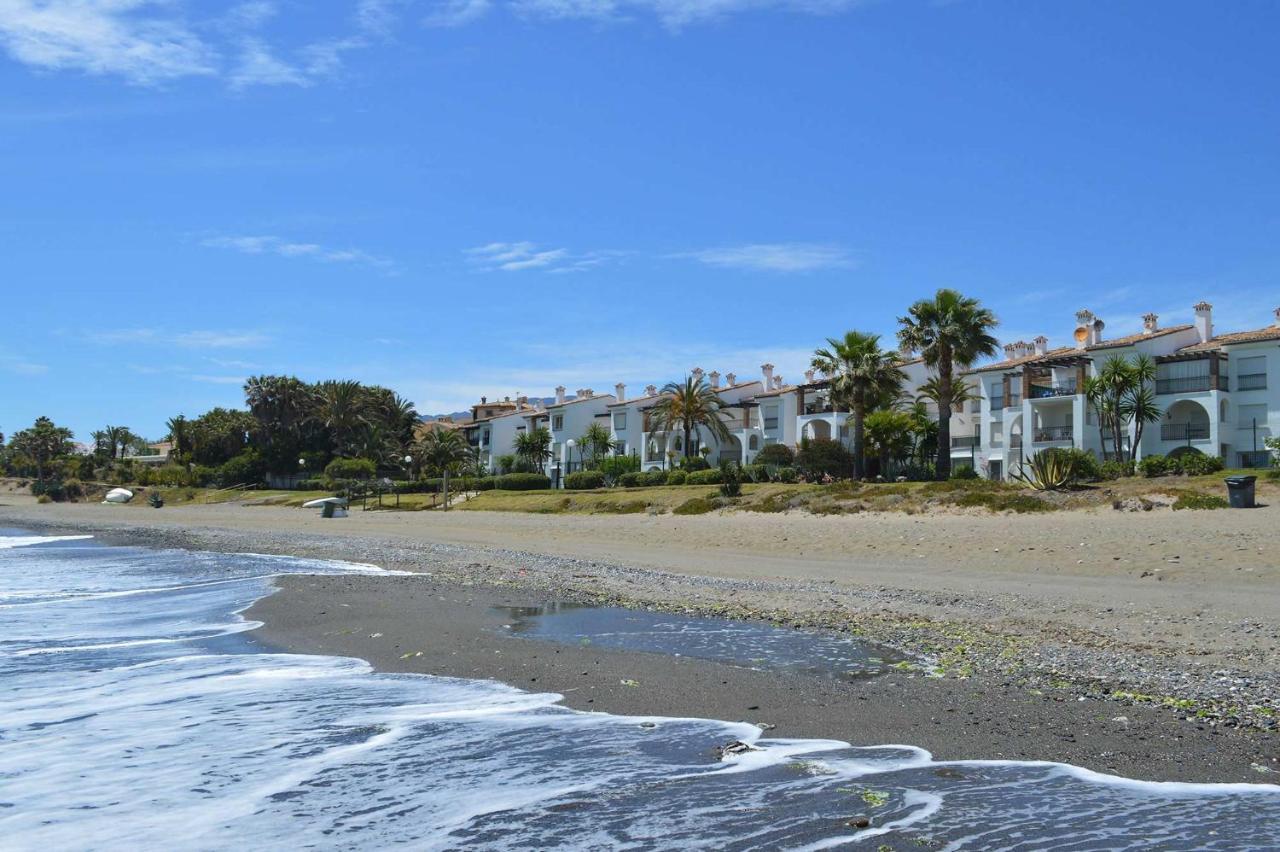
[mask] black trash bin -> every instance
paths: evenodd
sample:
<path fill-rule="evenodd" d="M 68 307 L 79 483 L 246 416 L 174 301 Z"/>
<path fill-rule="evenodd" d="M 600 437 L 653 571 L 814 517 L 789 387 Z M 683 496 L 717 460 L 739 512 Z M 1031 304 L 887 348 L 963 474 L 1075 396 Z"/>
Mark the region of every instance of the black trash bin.
<path fill-rule="evenodd" d="M 1255 490 L 1256 476 L 1250 475 L 1225 477 L 1228 489 L 1229 504 L 1231 508 L 1255 508 Z"/>

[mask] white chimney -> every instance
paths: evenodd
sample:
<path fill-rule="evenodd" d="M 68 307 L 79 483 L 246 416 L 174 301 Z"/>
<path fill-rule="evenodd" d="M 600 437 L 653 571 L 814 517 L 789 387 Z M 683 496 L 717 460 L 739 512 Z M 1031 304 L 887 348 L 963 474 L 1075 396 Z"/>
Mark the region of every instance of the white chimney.
<path fill-rule="evenodd" d="M 814 383 L 815 379 L 816 371 L 812 368 L 804 372 L 806 383 L 810 384 Z"/>
<path fill-rule="evenodd" d="M 618 402 L 625 402 L 625 391 L 626 387 L 624 383 L 617 383 L 615 386 L 615 397 Z"/>
<path fill-rule="evenodd" d="M 1095 318 L 1092 324 L 1092 336 L 1091 338 L 1092 344 L 1096 344 L 1101 343 L 1103 338 L 1102 334 L 1105 324 L 1100 318 Z"/>
<path fill-rule="evenodd" d="M 1202 301 L 1194 306 L 1195 318 L 1195 328 L 1201 343 L 1209 341 L 1213 336 L 1212 313 L 1212 305 L 1206 301 Z"/>
<path fill-rule="evenodd" d="M 563 385 L 555 387 L 555 399 L 557 404 L 565 403 L 565 397 L 566 389 Z"/>
<path fill-rule="evenodd" d="M 1077 328 L 1075 336 L 1076 348 L 1083 349 L 1087 346 L 1092 344 L 1092 327 L 1094 320 L 1094 316 L 1090 310 L 1082 309 L 1076 313 Z"/>
<path fill-rule="evenodd" d="M 1047 354 L 1048 340 L 1045 336 L 1041 335 L 1034 338 L 1034 351 L 1036 355 L 1043 355 Z"/>
<path fill-rule="evenodd" d="M 773 378 L 774 364 L 766 363 L 761 366 L 765 390 L 772 389 L 774 386 Z"/>
<path fill-rule="evenodd" d="M 1158 330 L 1158 315 L 1152 312 L 1143 315 L 1143 331 L 1144 335 L 1150 335 L 1154 333 Z"/>
<path fill-rule="evenodd" d="M 709 374 L 710 386 L 714 389 L 718 389 L 720 386 L 720 373 L 714 370 Z"/>
<path fill-rule="evenodd" d="M 731 372 L 726 374 L 725 378 L 728 386 L 733 387 L 736 383 L 737 375 Z M 1278 321 L 1280 321 L 1280 309 L 1277 310 Z"/>
<path fill-rule="evenodd" d="M 648 397 L 657 396 L 657 387 L 652 384 L 645 387 L 645 395 Z"/>
<path fill-rule="evenodd" d="M 1274 313 L 1275 313 L 1276 321 L 1275 323 L 1276 327 L 1280 327 L 1280 308 L 1277 308 Z"/>
<path fill-rule="evenodd" d="M 594 398 L 594 390 L 590 388 L 585 388 L 582 395 L 588 398 Z"/>
<path fill-rule="evenodd" d="M 698 367 L 694 367 L 691 371 L 691 374 L 695 381 L 700 380 L 704 376 L 704 372 L 702 368 Z"/>
<path fill-rule="evenodd" d="M 1017 357 L 1016 352 L 1017 348 L 1015 343 L 1009 342 L 1002 347 L 1007 360 L 1012 360 Z"/>
<path fill-rule="evenodd" d="M 773 380 L 775 389 L 779 389 L 783 387 L 783 377 L 780 375 L 776 375 Z"/>

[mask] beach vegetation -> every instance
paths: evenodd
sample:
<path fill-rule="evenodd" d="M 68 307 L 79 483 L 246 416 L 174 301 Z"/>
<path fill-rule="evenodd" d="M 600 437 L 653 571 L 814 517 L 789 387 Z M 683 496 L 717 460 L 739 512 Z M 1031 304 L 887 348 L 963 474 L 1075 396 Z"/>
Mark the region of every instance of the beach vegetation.
<path fill-rule="evenodd" d="M 695 456 L 686 456 L 680 459 L 678 469 L 687 473 L 709 470 L 711 466 L 707 459 L 701 455 Z"/>
<path fill-rule="evenodd" d="M 828 439 L 806 439 L 802 440 L 795 461 L 795 470 L 807 480 L 815 482 L 848 477 L 852 471 L 854 458 L 841 442 Z"/>
<path fill-rule="evenodd" d="M 639 472 L 641 464 L 639 457 L 635 455 L 612 455 L 601 459 L 597 467 L 604 475 L 607 485 L 613 486 L 618 484 L 619 477 L 626 473 Z"/>
<path fill-rule="evenodd" d="M 696 497 L 686 501 L 675 507 L 671 512 L 676 515 L 698 515 L 710 513 L 716 509 L 717 505 L 708 497 Z"/>
<path fill-rule="evenodd" d="M 688 474 L 685 470 L 678 469 L 667 472 L 666 484 L 671 485 L 683 485 L 687 483 Z"/>
<path fill-rule="evenodd" d="M 553 441 L 550 431 L 544 427 L 532 429 L 517 433 L 514 440 L 514 447 L 516 458 L 526 472 L 542 471 L 553 456 L 552 445 Z"/>
<path fill-rule="evenodd" d="M 1224 509 L 1230 507 L 1229 501 L 1221 496 L 1204 494 L 1196 492 L 1185 491 L 1179 493 L 1171 508 L 1175 510 L 1201 510 Z"/>
<path fill-rule="evenodd" d="M 57 426 L 49 417 L 37 417 L 33 425 L 12 435 L 9 442 L 7 455 L 10 461 L 18 461 L 18 468 L 23 467 L 22 462 L 34 472 L 37 483 L 43 483 L 48 475 L 52 473 L 55 462 L 71 454 L 73 449 L 71 429 Z"/>
<path fill-rule="evenodd" d="M 899 318 L 898 341 L 905 350 L 918 354 L 937 377 L 938 432 L 937 447 L 944 448 L 950 447 L 950 427 L 956 368 L 969 370 L 980 358 L 996 356 L 999 344 L 991 333 L 998 323 L 994 313 L 981 305 L 977 299 L 967 297 L 952 289 L 942 288 L 931 298 L 918 301 L 909 308 L 906 315 Z M 942 449 L 936 454 L 935 475 L 938 480 L 949 479 L 951 462 L 948 451 Z"/>
<path fill-rule="evenodd" d="M 1073 484 L 1076 480 L 1075 459 L 1070 453 L 1057 452 L 1053 448 L 1035 454 L 1025 461 L 1019 470 L 1013 474 L 1013 478 L 1024 483 L 1036 491 L 1062 490 Z"/>
<path fill-rule="evenodd" d="M 850 330 L 841 338 L 829 338 L 826 346 L 815 350 L 811 365 L 829 378 L 832 405 L 851 412 L 849 420 L 852 437 L 852 476 L 861 479 L 866 473 L 865 419 L 868 413 L 886 400 L 891 402 L 900 396 L 907 375 L 898 367 L 898 353 L 882 350 L 879 335 Z"/>
<path fill-rule="evenodd" d="M 617 443 L 613 440 L 609 429 L 597 422 L 593 422 L 587 427 L 576 443 L 583 465 L 591 469 L 598 469 L 602 459 L 606 458 L 616 449 Z"/>
<path fill-rule="evenodd" d="M 723 479 L 723 475 L 721 471 L 716 469 L 706 469 L 702 470 L 697 470 L 687 474 L 685 478 L 685 484 L 693 486 L 717 485 L 722 483 Z"/>
<path fill-rule="evenodd" d="M 426 433 L 417 446 L 417 456 L 427 471 L 441 475 L 442 484 L 443 504 L 446 511 L 449 507 L 449 479 L 451 474 L 462 473 L 473 457 L 472 450 L 462 433 L 454 430 L 434 430 Z"/>
<path fill-rule="evenodd" d="M 325 478 L 331 488 L 345 481 L 367 481 L 373 478 L 377 473 L 376 465 L 372 460 L 365 458 L 336 458 L 324 468 Z"/>
<path fill-rule="evenodd" d="M 603 488 L 605 484 L 605 474 L 598 470 L 584 470 L 574 472 L 565 476 L 564 483 L 566 489 L 575 490 L 583 490 Z"/>
<path fill-rule="evenodd" d="M 794 462 L 794 452 L 790 446 L 780 443 L 767 444 L 758 452 L 753 460 L 755 464 L 767 466 L 791 466 Z"/>

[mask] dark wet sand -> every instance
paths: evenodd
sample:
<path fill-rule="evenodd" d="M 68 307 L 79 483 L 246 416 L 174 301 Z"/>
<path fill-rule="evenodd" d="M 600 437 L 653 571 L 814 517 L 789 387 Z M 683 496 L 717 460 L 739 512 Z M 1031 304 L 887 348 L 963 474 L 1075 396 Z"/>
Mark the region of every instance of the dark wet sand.
<path fill-rule="evenodd" d="M 255 604 L 245 615 L 266 624 L 252 635 L 273 649 L 360 657 L 380 670 L 495 679 L 529 690 L 561 693 L 570 708 L 619 714 L 703 717 L 774 725 L 771 736 L 842 739 L 858 745 L 911 744 L 930 750 L 938 759 L 993 758 L 1061 761 L 1129 777 L 1153 780 L 1266 782 L 1276 777 L 1255 767 L 1276 767 L 1277 741 L 1273 734 L 1193 724 L 1157 708 L 1078 699 L 1070 693 L 1039 695 L 993 676 L 940 679 L 898 672 L 852 683 L 811 675 L 757 671 L 693 659 L 541 642 L 504 635 L 503 625 L 511 620 L 497 606 L 536 606 L 549 600 L 536 592 L 463 585 L 424 575 L 416 576 L 285 577 L 277 593 Z"/>

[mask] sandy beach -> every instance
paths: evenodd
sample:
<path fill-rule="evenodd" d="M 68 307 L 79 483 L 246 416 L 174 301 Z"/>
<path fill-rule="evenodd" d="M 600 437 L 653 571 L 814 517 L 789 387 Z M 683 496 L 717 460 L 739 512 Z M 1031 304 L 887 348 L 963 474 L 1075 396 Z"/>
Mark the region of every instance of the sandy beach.
<path fill-rule="evenodd" d="M 39 506 L 7 493 L 0 498 L 0 525 L 90 531 L 109 540 L 163 546 L 305 555 L 361 561 L 429 575 L 399 578 L 291 578 L 249 614 L 267 623 L 261 639 L 278 647 L 359 656 L 385 669 L 497 678 L 521 686 L 561 692 L 570 706 L 619 712 L 743 718 L 775 725 L 780 735 L 833 736 L 861 743 L 909 742 L 946 757 L 1013 757 L 1060 760 L 1139 778 L 1266 781 L 1280 768 L 1274 718 L 1280 653 L 1275 548 L 1276 506 L 1244 512 L 1065 512 L 1036 517 L 865 515 L 548 516 L 469 512 L 361 513 L 328 522 L 303 510 L 231 504 L 150 509 L 79 504 Z M 719 614 L 849 632 L 913 655 L 919 668 L 851 684 L 643 654 L 545 647 L 501 636 L 498 604 L 581 600 Z M 424 656 L 399 659 L 410 645 Z"/>

